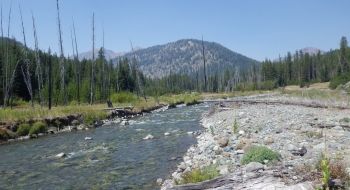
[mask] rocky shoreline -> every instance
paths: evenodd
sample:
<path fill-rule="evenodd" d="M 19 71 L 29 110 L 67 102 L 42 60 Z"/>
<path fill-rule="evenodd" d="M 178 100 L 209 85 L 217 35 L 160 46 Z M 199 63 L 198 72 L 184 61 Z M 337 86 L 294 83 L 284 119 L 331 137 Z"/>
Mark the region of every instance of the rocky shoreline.
<path fill-rule="evenodd" d="M 65 132 L 69 132 L 75 130 L 88 130 L 92 128 L 114 124 L 119 123 L 122 125 L 128 125 L 127 119 L 130 118 L 143 116 L 144 114 L 153 113 L 164 111 L 168 109 L 168 105 L 163 104 L 159 104 L 159 105 L 152 107 L 135 112 L 136 111 L 127 111 L 123 112 L 123 115 L 114 111 L 110 111 L 108 117 L 102 120 L 94 121 L 94 123 L 90 125 L 84 125 L 82 121 L 83 121 L 85 116 L 80 114 L 74 114 L 60 117 L 56 117 L 40 118 L 28 120 L 21 122 L 16 122 L 12 123 L 0 122 L 0 128 L 4 129 L 13 134 L 14 136 L 16 131 L 21 123 L 34 123 L 40 121 L 44 123 L 48 126 L 55 126 L 58 122 L 62 127 L 50 127 L 46 133 L 40 133 L 36 135 L 19 136 L 19 137 L 6 140 L 0 140 L 0 145 L 2 144 L 31 139 L 32 138 L 37 138 L 41 136 L 44 136 L 59 133 Z"/>
<path fill-rule="evenodd" d="M 165 180 L 160 189 L 268 189 L 273 187 L 277 189 L 313 189 L 317 186 L 322 187 L 322 183 L 318 180 L 321 176 L 315 170 L 314 166 L 322 157 L 325 146 L 325 132 L 327 139 L 326 144 L 327 156 L 332 159 L 341 159 L 350 163 L 350 122 L 350 109 L 324 108 L 313 108 L 309 106 L 295 105 L 279 103 L 269 103 L 270 97 L 250 104 L 249 102 L 221 103 L 212 104 L 211 110 L 200 121 L 206 131 L 197 137 L 197 144 L 189 148 L 183 160 L 172 174 L 172 179 Z M 204 182 L 177 186 L 173 185 L 173 179 L 180 179 L 182 173 L 212 165 L 213 164 L 221 165 L 216 169 L 223 175 L 218 178 Z M 281 154 L 281 159 L 277 161 L 267 162 L 263 164 L 250 163 L 246 165 L 241 164 L 242 157 L 254 146 L 264 146 Z M 238 125 L 239 134 L 234 134 L 233 126 L 235 117 Z M 336 185 L 342 185 L 342 181 L 335 181 Z M 346 172 L 350 172 L 349 167 Z"/>

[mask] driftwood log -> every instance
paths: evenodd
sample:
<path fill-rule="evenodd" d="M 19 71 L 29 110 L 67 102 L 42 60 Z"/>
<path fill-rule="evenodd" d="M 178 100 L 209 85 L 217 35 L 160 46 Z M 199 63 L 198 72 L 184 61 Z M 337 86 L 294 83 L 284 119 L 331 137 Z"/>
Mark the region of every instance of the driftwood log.
<path fill-rule="evenodd" d="M 269 190 L 267 189 L 282 190 L 291 190 L 314 189 L 311 182 L 305 182 L 292 185 L 288 186 L 284 185 L 284 183 L 280 181 L 280 178 L 266 175 L 262 175 L 258 173 L 250 173 L 246 175 L 239 172 L 236 172 L 210 180 L 193 184 L 179 185 L 167 189 L 172 190 L 201 190 L 205 189 L 228 190 L 235 190 L 242 189 L 249 190 L 262 189 Z"/>
<path fill-rule="evenodd" d="M 256 104 L 260 104 L 264 103 L 265 104 L 278 104 L 293 105 L 310 107 L 315 108 L 329 108 L 346 109 L 350 109 L 350 106 L 346 104 L 342 103 L 337 103 L 327 104 L 323 102 L 309 101 L 305 101 L 299 100 L 301 101 L 282 99 L 227 99 L 225 100 L 200 100 L 197 102 L 235 102 L 239 103 Z"/>

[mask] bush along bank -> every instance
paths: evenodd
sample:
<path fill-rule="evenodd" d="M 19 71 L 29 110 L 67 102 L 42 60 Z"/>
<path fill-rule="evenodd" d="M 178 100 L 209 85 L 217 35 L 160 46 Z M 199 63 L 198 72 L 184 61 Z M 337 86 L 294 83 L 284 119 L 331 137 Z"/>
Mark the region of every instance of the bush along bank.
<path fill-rule="evenodd" d="M 162 185 L 161 189 L 207 189 L 212 188 L 229 189 L 233 187 L 239 189 L 268 189 L 272 187 L 307 189 L 315 189 L 324 186 L 319 178 L 324 178 L 322 162 L 325 152 L 323 148 L 327 147 L 326 155 L 329 159 L 330 183 L 334 189 L 346 189 L 350 183 L 350 167 L 349 163 L 350 159 L 349 153 L 350 135 L 349 124 L 347 123 L 350 110 L 324 109 L 281 104 L 271 105 L 263 103 L 257 104 L 247 104 L 241 103 L 235 106 L 231 105 L 225 105 L 226 109 L 219 105 L 215 105 L 201 121 L 206 131 L 197 137 L 197 145 L 190 147 L 184 156 L 183 160 L 172 174 L 172 179 L 167 179 Z M 213 166 L 220 175 L 214 179 L 204 178 L 208 181 L 199 181 L 208 175 L 204 171 L 211 170 Z M 235 135 L 234 128 L 235 119 L 238 131 Z M 327 138 L 325 141 L 325 127 L 327 132 Z M 195 182 L 191 179 L 200 179 Z"/>

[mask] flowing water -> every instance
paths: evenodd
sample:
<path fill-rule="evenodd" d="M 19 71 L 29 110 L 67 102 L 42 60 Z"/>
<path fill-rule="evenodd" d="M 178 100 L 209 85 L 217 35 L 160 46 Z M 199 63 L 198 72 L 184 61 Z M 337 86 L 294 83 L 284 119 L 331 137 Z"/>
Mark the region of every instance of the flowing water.
<path fill-rule="evenodd" d="M 129 126 L 122 126 L 116 124 L 83 131 L 78 131 L 62 133 L 19 142 L 12 143 L 0 146 L 0 189 L 117 189 L 159 189 L 156 183 L 157 178 L 169 178 L 176 165 L 181 161 L 180 157 L 185 153 L 190 146 L 196 143 L 196 137 L 186 132 L 201 130 L 198 121 L 206 109 L 205 103 L 193 106 L 176 108 L 142 117 L 131 119 Z M 147 134 L 152 134 L 156 138 L 151 140 L 142 140 Z M 63 152 L 67 154 L 67 158 L 57 158 L 56 155 Z M 178 157 L 177 161 L 168 161 L 173 157 Z M 85 137 L 92 137 L 93 140 L 85 141 Z M 169 132 L 171 136 L 164 136 L 164 132 Z"/>

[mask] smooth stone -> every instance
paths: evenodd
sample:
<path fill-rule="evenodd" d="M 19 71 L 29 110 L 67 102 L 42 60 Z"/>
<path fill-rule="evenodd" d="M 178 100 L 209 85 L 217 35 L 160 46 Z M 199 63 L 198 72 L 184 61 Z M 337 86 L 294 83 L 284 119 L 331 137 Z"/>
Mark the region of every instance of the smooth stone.
<path fill-rule="evenodd" d="M 153 137 L 155 136 L 148 134 L 150 135 L 148 135 L 144 138 L 142 139 L 147 140 L 155 138 Z"/>
<path fill-rule="evenodd" d="M 220 147 L 226 147 L 228 143 L 228 139 L 224 137 L 223 137 L 219 139 L 218 142 Z"/>
<path fill-rule="evenodd" d="M 248 164 L 247 163 L 246 169 L 245 167 L 246 172 L 250 172 L 262 169 L 264 169 L 264 165 L 260 163 L 256 162 L 252 162 Z"/>
<path fill-rule="evenodd" d="M 165 136 L 169 136 L 171 134 L 169 133 L 164 133 Z"/>
<path fill-rule="evenodd" d="M 237 154 L 244 154 L 244 150 L 238 150 L 234 152 Z"/>
<path fill-rule="evenodd" d="M 163 181 L 160 177 L 159 179 L 157 179 L 156 183 L 159 185 L 161 185 Z"/>
<path fill-rule="evenodd" d="M 85 137 L 85 140 L 93 140 L 93 138 L 91 137 Z"/>

